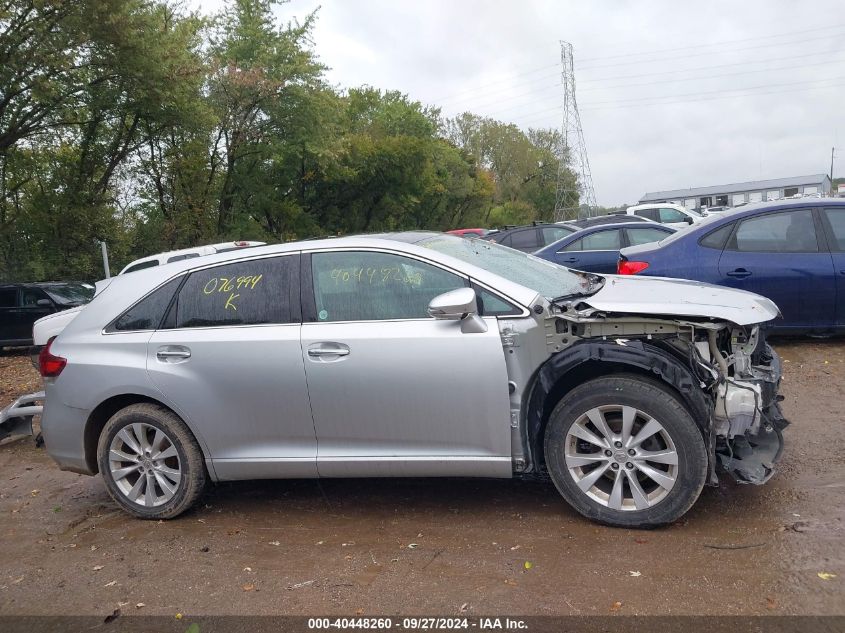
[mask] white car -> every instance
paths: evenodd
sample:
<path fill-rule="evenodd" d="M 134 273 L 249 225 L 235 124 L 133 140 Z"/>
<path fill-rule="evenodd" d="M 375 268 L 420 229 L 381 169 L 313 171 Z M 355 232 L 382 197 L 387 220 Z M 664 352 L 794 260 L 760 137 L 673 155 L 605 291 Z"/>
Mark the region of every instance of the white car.
<path fill-rule="evenodd" d="M 678 229 L 694 224 L 702 220 L 705 216 L 696 211 L 674 203 L 648 203 L 628 207 L 625 212 L 629 215 L 635 215 L 641 217 Z"/>
<path fill-rule="evenodd" d="M 234 241 L 165 252 L 136 260 L 130 263 L 120 271 L 121 275 L 156 266 L 192 258 L 220 253 L 247 247 L 265 245 L 265 242 L 253 241 Z"/>
<path fill-rule="evenodd" d="M 265 245 L 265 242 L 249 241 L 233 241 L 166 252 L 139 259 L 130 263 L 120 271 L 119 276 L 144 269 L 197 257 L 205 256 L 255 246 Z M 67 326 L 85 306 L 84 305 L 48 315 L 36 321 L 33 325 L 33 344 L 36 349 L 44 346 Z M 95 296 L 101 293 L 109 284 L 111 280 L 107 279 L 96 282 L 95 289 Z"/>

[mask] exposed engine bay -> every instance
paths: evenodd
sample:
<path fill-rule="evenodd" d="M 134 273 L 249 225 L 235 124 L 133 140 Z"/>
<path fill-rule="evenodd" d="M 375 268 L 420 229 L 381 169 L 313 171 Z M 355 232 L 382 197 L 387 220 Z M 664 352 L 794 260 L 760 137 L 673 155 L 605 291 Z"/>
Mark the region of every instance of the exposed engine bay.
<path fill-rule="evenodd" d="M 578 299 L 555 302 L 547 327 L 550 354 L 572 355 L 574 349 L 585 344 L 592 348 L 588 353 L 590 359 L 611 363 L 627 363 L 635 350 L 644 368 L 659 374 L 688 398 L 708 443 L 711 461 L 710 484 L 718 483 L 717 472 L 728 473 L 741 483 L 762 484 L 770 478 L 783 447 L 782 430 L 789 424 L 780 411 L 778 390 L 781 376 L 781 363 L 776 353 L 765 341 L 764 334 L 759 325 L 742 326 L 714 319 L 647 315 L 625 315 L 603 312 Z M 659 356 L 658 351 L 669 354 L 687 367 L 697 383 L 698 390 L 686 379 L 671 376 L 679 373 L 660 368 L 667 364 L 665 359 L 649 364 L 648 356 Z"/>

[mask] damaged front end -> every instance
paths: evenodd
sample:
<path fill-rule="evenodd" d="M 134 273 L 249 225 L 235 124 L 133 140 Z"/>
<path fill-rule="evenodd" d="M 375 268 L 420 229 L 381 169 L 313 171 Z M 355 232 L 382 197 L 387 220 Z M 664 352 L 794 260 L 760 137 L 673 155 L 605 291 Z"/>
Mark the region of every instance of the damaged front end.
<path fill-rule="evenodd" d="M 586 345 L 583 361 L 618 365 L 635 365 L 657 375 L 679 392 L 698 421 L 709 448 L 710 473 L 708 484 L 718 484 L 717 472 L 728 473 L 741 483 L 763 484 L 770 478 L 783 449 L 782 431 L 788 424 L 780 409 L 778 392 L 781 376 L 781 364 L 777 353 L 766 343 L 759 323 L 738 325 L 714 315 L 696 316 L 688 312 L 681 317 L 664 314 L 634 314 L 598 309 L 591 299 L 573 297 L 554 301 L 547 325 L 550 358 L 550 367 L 554 367 L 554 355 L 571 356 L 576 349 Z M 668 355 L 677 362 L 673 370 L 666 361 Z M 682 365 L 686 376 L 678 378 L 678 370 Z"/>

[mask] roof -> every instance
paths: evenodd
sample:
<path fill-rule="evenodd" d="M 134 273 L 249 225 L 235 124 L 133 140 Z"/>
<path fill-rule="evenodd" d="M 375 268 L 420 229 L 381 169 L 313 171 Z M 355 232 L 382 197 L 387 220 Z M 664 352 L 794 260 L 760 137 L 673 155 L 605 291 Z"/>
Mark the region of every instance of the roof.
<path fill-rule="evenodd" d="M 813 175 L 755 181 L 751 181 L 704 187 L 652 192 L 646 193 L 639 201 L 643 202 L 720 194 L 728 194 L 741 192 L 781 188 L 812 184 L 820 184 L 830 177 L 826 174 L 817 174 Z"/>

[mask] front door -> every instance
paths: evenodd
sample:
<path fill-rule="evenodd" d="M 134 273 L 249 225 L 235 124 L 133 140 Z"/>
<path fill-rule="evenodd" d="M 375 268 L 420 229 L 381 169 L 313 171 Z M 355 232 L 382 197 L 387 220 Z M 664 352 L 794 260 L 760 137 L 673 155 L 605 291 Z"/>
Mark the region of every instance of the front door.
<path fill-rule="evenodd" d="M 313 253 L 310 266 L 304 263 L 302 349 L 318 445 L 317 459 L 319 476 L 511 476 L 508 381 L 502 344 L 495 317 L 485 317 L 486 333 L 462 333 L 460 322 L 435 320 L 427 315 L 428 302 L 437 295 L 469 284 L 467 278 L 428 263 L 399 254 L 362 250 Z"/>
<path fill-rule="evenodd" d="M 827 235 L 827 241 L 830 248 L 836 282 L 836 293 L 835 324 L 837 328 L 845 328 L 845 206 L 837 206 L 833 207 L 823 207 L 819 210 Z"/>
<path fill-rule="evenodd" d="M 300 344 L 298 254 L 224 264 L 193 271 L 183 285 L 164 327 L 155 332 L 148 343 L 147 369 L 152 382 L 164 395 L 166 401 L 200 434 L 210 454 L 218 479 L 316 477 L 316 440 L 309 404 Z"/>
<path fill-rule="evenodd" d="M 834 321 L 836 284 L 831 256 L 818 233 L 811 208 L 786 211 L 754 216 L 741 220 L 727 244 L 719 261 L 719 284 L 751 291 L 775 301 L 784 318 L 774 322 L 774 326 L 801 329 L 829 329 Z"/>

